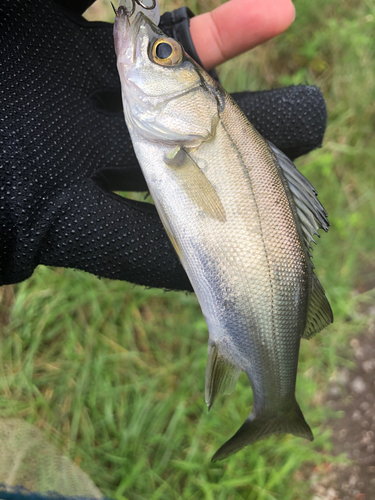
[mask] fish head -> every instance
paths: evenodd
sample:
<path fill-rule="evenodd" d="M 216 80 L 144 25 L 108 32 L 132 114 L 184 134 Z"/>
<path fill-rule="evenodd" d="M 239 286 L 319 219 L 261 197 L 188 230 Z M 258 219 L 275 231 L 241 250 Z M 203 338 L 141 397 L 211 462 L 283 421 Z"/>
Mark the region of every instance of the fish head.
<path fill-rule="evenodd" d="M 213 136 L 222 102 L 216 88 L 216 82 L 185 53 L 180 43 L 164 34 L 143 12 L 137 13 L 133 22 L 129 22 L 125 9 L 118 10 L 114 26 L 114 38 L 118 69 L 121 82 L 123 104 L 127 125 L 134 141 L 135 136 L 161 143 L 196 146 L 204 140 L 208 140 Z"/>

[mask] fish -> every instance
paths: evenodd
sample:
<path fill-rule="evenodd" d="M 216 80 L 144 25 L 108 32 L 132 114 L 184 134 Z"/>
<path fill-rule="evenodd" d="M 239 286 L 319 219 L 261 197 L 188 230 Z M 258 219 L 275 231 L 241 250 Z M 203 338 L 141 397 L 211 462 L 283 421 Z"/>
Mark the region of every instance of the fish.
<path fill-rule="evenodd" d="M 329 223 L 327 214 L 317 197 L 317 192 L 286 155 L 258 133 L 227 92 L 185 53 L 179 42 L 167 36 L 141 11 L 130 22 L 126 10 L 119 6 L 114 23 L 114 39 L 125 119 L 139 163 L 165 230 L 190 280 L 208 327 L 209 335 L 205 390 L 205 398 L 209 410 L 219 395 L 232 393 L 242 370 L 248 377 L 253 391 L 253 404 L 250 414 L 240 428 L 212 457 L 213 461 L 224 459 L 243 448 L 273 434 L 289 433 L 312 441 L 313 435 L 295 398 L 298 359 L 301 338 L 310 338 L 333 321 L 333 314 L 323 288 L 315 274 L 311 258 L 311 245 L 320 228 L 328 232 Z"/>

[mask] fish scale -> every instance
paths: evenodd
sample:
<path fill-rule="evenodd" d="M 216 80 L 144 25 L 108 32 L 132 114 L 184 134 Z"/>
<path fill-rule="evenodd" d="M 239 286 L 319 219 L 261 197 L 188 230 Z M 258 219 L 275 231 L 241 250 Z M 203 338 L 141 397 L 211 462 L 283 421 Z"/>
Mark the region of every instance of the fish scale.
<path fill-rule="evenodd" d="M 240 152 L 241 162 L 227 164 L 221 160 L 224 172 L 230 171 L 230 181 L 223 177 L 221 169 L 214 169 L 212 177 L 207 170 L 207 176 L 215 186 L 227 213 L 226 227 L 213 227 L 210 252 L 215 267 L 216 262 L 226 262 L 225 257 L 233 252 L 233 243 L 241 242 L 235 248 L 235 261 L 230 265 L 227 281 L 228 288 L 237 279 L 240 285 L 237 289 L 237 309 L 245 312 L 242 329 L 236 328 L 236 319 L 239 315 L 238 311 L 221 319 L 220 323 L 225 323 L 227 331 L 238 339 L 241 344 L 249 342 L 250 319 L 254 319 L 258 326 L 253 332 L 259 336 L 260 345 L 263 338 L 282 336 L 283 332 L 291 335 L 297 330 L 297 337 L 299 343 L 301 327 L 298 320 L 299 314 L 293 304 L 295 290 L 300 288 L 300 269 L 306 266 L 306 258 L 299 241 L 299 238 L 287 198 L 273 160 L 264 166 L 264 162 L 256 163 L 256 154 L 269 154 L 258 146 L 259 152 L 252 148 L 253 141 L 245 141 L 241 152 L 241 137 L 232 134 L 230 141 L 235 141 Z M 207 157 L 210 157 L 212 148 L 219 146 L 214 156 L 220 156 L 220 150 L 228 151 L 228 136 L 223 126 L 223 131 L 217 130 L 215 145 L 206 144 Z M 224 125 L 238 120 L 238 116 L 230 116 L 225 110 L 221 115 Z M 289 310 L 288 318 L 276 325 L 279 309 L 282 316 Z M 271 367 L 278 363 L 278 358 L 274 356 L 267 361 Z M 290 270 L 278 277 L 283 266 Z M 215 268 L 209 281 L 213 282 L 217 273 Z M 255 160 L 245 166 L 247 156 Z M 204 304 L 205 296 L 204 290 L 199 302 Z M 270 190 L 274 203 L 268 202 Z M 218 245 L 223 255 L 218 257 Z M 282 293 L 286 287 L 290 289 L 286 293 Z M 220 312 L 216 311 L 215 317 L 220 316 Z M 246 347 L 240 344 L 239 351 Z M 286 275 L 290 279 L 286 286 Z M 249 197 L 253 199 L 252 203 L 248 203 Z M 247 174 L 244 181 L 244 168 Z M 265 361 L 266 356 L 261 356 Z"/>
<path fill-rule="evenodd" d="M 316 192 L 285 155 L 261 137 L 227 93 L 189 57 L 175 41 L 166 37 L 143 13 L 137 14 L 130 25 L 126 12 L 119 10 L 116 17 L 114 35 L 126 119 L 135 151 L 161 219 L 196 293 L 209 330 L 208 358 L 206 374 L 206 401 L 210 409 L 218 395 L 230 393 L 234 389 L 239 373 L 245 371 L 252 386 L 254 401 L 251 413 L 237 433 L 218 450 L 212 460 L 219 460 L 271 434 L 284 432 L 311 439 L 313 435 L 295 399 L 295 389 L 299 349 L 301 337 L 310 337 L 334 320 L 322 287 L 314 274 L 308 247 L 318 229 L 329 229 L 326 214 L 316 197 Z M 170 46 L 161 60 L 153 47 L 162 43 Z"/>

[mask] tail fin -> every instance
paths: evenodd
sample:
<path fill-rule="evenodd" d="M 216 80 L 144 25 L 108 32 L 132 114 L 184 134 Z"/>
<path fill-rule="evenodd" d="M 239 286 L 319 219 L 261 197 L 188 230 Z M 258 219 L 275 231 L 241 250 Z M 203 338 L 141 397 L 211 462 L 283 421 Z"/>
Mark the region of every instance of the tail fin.
<path fill-rule="evenodd" d="M 259 416 L 251 414 L 237 432 L 216 452 L 212 458 L 212 462 L 224 459 L 240 450 L 246 446 L 273 434 L 285 433 L 289 433 L 299 437 L 305 438 L 311 441 L 314 439 L 311 429 L 305 420 L 301 410 L 297 402 L 295 404 L 290 411 L 286 412 L 279 416 L 270 419 L 260 415 Z"/>

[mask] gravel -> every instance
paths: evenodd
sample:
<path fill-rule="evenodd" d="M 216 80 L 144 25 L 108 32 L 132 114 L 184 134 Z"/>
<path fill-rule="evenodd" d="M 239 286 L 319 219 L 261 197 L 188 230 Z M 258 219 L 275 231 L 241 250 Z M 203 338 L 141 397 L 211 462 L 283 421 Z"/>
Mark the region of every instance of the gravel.
<path fill-rule="evenodd" d="M 375 333 L 375 323 L 370 325 L 369 331 L 358 338 L 353 338 L 350 342 L 356 364 L 356 368 L 352 371 L 345 369 L 340 370 L 331 377 L 325 404 L 344 412 L 344 417 L 327 423 L 333 430 L 333 455 L 344 453 L 351 462 L 349 465 L 335 464 L 327 464 L 313 471 L 310 477 L 312 495 L 311 500 L 375 500 Z"/>

